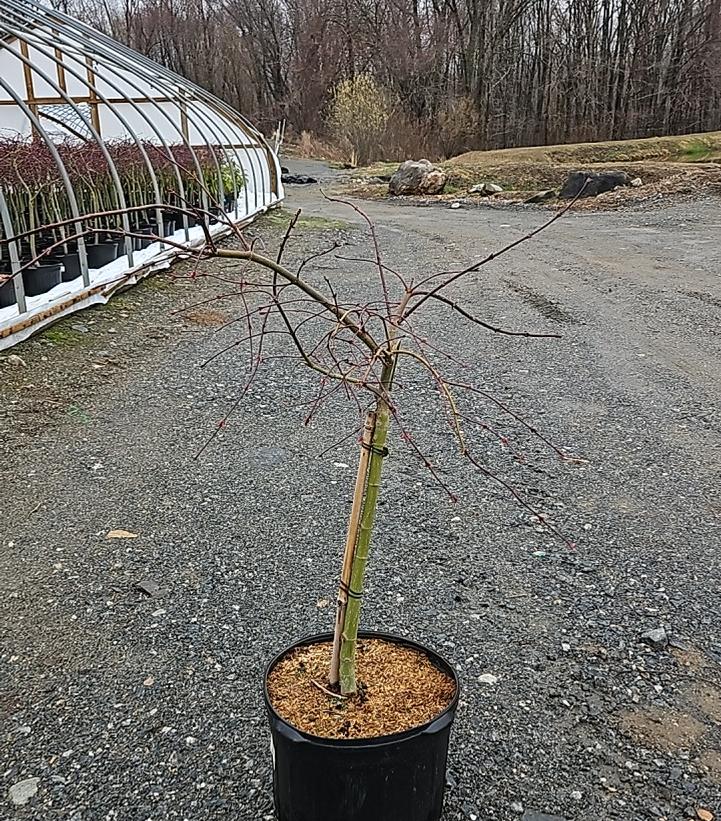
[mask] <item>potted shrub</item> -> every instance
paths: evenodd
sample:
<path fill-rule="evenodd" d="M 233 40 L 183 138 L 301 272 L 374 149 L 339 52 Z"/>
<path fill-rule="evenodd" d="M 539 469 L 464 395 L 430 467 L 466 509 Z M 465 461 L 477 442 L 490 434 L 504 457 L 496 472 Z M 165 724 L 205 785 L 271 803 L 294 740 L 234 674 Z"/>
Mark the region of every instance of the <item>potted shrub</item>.
<path fill-rule="evenodd" d="M 516 501 L 567 544 L 571 543 L 508 482 L 488 468 L 468 444 L 466 427 L 488 428 L 463 412 L 457 397 L 489 399 L 565 459 L 570 459 L 506 405 L 472 384 L 446 378 L 432 360 L 438 348 L 415 331 L 417 312 L 431 305 L 447 310 L 486 331 L 516 337 L 554 338 L 557 334 L 503 329 L 475 316 L 453 300 L 451 286 L 550 225 L 571 207 L 573 200 L 544 225 L 464 269 L 435 273 L 421 280 L 408 279 L 383 263 L 371 221 L 367 221 L 376 250 L 372 261 L 377 273 L 377 290 L 361 303 L 337 294 L 331 282 L 309 275 L 311 257 L 294 270 L 283 264 L 282 256 L 301 211 L 295 215 L 274 259 L 256 252 L 236 228 L 241 249 L 216 247 L 206 229 L 206 254 L 257 266 L 265 275 L 245 277 L 241 286 L 246 334 L 230 347 L 252 342 L 258 358 L 266 334 L 284 334 L 290 350 L 322 380 L 319 402 L 341 390 L 356 404 L 363 419 L 354 434 L 359 441 L 358 461 L 345 542 L 333 632 L 302 638 L 280 652 L 268 665 L 263 684 L 272 740 L 275 808 L 279 821 L 437 821 L 441 817 L 449 736 L 459 697 L 459 681 L 451 665 L 433 650 L 403 636 L 360 630 L 360 611 L 390 429 L 393 424 L 443 488 L 451 492 L 401 422 L 394 388 L 399 367 L 411 362 L 424 369 L 446 407 L 450 426 L 461 456 L 473 470 L 504 487 Z M 202 199 L 212 193 L 197 181 Z M 228 220 L 215 200 L 218 219 Z"/>
<path fill-rule="evenodd" d="M 445 378 L 431 360 L 433 347 L 414 330 L 417 311 L 434 303 L 490 332 L 522 337 L 554 337 L 558 334 L 504 330 L 473 316 L 449 296 L 450 286 L 499 255 L 494 253 L 470 267 L 412 282 L 384 265 L 376 242 L 377 290 L 363 303 L 344 300 L 327 280 L 322 288 L 302 264 L 299 272 L 283 265 L 282 256 L 299 211 L 274 258 L 245 249 L 210 248 L 211 255 L 252 263 L 267 270 L 267 278 L 252 275 L 245 287 L 254 306 L 244 310 L 245 340 L 258 346 L 267 332 L 286 334 L 288 345 L 321 379 L 321 396 L 334 385 L 365 410 L 359 434 L 358 463 L 341 572 L 333 633 L 305 637 L 280 652 L 267 667 L 263 688 L 272 738 L 275 807 L 279 821 L 437 821 L 441 817 L 448 743 L 459 694 L 459 681 L 450 664 L 432 650 L 404 637 L 360 630 L 360 611 L 390 429 L 393 423 L 442 485 L 442 479 L 402 425 L 395 402 L 394 385 L 399 367 L 412 362 L 424 369 L 442 397 L 460 453 L 472 469 L 504 486 L 527 511 L 536 512 L 515 488 L 485 466 L 468 445 L 464 428 L 477 424 L 459 409 L 458 395 L 468 399 L 487 394 L 467 384 Z M 535 514 L 554 534 L 564 538 L 541 514 Z"/>
<path fill-rule="evenodd" d="M 209 218 L 207 203 L 215 203 L 214 214 L 224 214 L 222 203 L 229 209 L 235 208 L 234 196 L 244 185 L 242 169 L 226 161 L 220 149 L 196 148 L 193 153 L 183 144 L 161 147 L 147 141 L 119 140 L 106 144 L 122 188 L 135 249 L 140 250 L 183 227 L 186 218 L 190 227 Z M 59 256 L 64 282 L 75 279 L 81 275 L 75 230 L 68 195 L 52 154 L 44 143 L 16 138 L 0 139 L 0 186 L 7 202 L 14 234 L 21 238 L 18 245 L 23 260 L 36 268 L 49 262 L 42 254 L 48 249 Z M 73 188 L 83 227 L 88 233 L 85 241 L 89 268 L 101 268 L 125 253 L 121 201 L 105 155 L 97 144 L 65 139 L 56 146 Z M 152 163 L 155 179 L 151 178 L 146 158 Z M 36 291 L 40 284 L 32 281 L 29 290 Z"/>
<path fill-rule="evenodd" d="M 24 289 L 27 296 L 37 296 L 50 290 L 60 284 L 62 280 L 61 263 L 52 258 L 42 257 L 38 263 L 24 269 L 22 273 Z"/>

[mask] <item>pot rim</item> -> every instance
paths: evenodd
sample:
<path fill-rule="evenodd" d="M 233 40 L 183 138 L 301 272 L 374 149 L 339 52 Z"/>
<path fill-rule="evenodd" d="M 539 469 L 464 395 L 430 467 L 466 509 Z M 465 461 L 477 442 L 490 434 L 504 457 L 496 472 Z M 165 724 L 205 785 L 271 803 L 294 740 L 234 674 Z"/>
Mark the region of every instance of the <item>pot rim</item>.
<path fill-rule="evenodd" d="M 36 271 L 47 272 L 51 269 L 57 269 L 59 272 L 62 267 L 61 261 L 56 263 L 43 263 L 30 266 L 23 269 L 22 273 Z"/>
<path fill-rule="evenodd" d="M 394 743 L 422 734 L 438 722 L 455 714 L 460 696 L 460 683 L 455 669 L 443 655 L 411 639 L 390 633 L 367 630 L 359 630 L 358 637 L 362 639 L 372 638 L 381 639 L 417 650 L 427 655 L 431 662 L 453 679 L 455 686 L 455 694 L 450 703 L 439 713 L 424 723 L 396 733 L 364 738 L 330 738 L 311 734 L 298 728 L 280 715 L 272 705 L 268 691 L 268 677 L 275 665 L 289 652 L 298 647 L 333 640 L 333 633 L 327 632 L 305 636 L 286 647 L 274 656 L 265 668 L 263 682 L 263 696 L 267 711 L 273 719 L 289 728 L 303 738 L 316 744 L 334 747 L 380 746 Z"/>

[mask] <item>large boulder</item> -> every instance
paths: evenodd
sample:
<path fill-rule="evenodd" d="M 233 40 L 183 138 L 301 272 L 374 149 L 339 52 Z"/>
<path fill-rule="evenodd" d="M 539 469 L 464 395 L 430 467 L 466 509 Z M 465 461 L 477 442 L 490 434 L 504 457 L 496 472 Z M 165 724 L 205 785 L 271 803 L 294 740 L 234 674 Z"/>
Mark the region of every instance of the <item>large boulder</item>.
<path fill-rule="evenodd" d="M 559 194 L 559 199 L 572 199 L 579 195 L 584 198 L 598 195 L 605 192 L 613 190 L 618 187 L 626 187 L 631 185 L 631 179 L 627 173 L 620 171 L 602 171 L 598 172 L 582 171 L 571 172 Z"/>
<path fill-rule="evenodd" d="M 408 160 L 401 164 L 395 173 L 391 176 L 389 184 L 389 192 L 393 195 L 430 195 L 442 193 L 446 183 L 446 175 L 441 169 L 434 167 L 430 161 L 424 159 L 417 161 Z"/>

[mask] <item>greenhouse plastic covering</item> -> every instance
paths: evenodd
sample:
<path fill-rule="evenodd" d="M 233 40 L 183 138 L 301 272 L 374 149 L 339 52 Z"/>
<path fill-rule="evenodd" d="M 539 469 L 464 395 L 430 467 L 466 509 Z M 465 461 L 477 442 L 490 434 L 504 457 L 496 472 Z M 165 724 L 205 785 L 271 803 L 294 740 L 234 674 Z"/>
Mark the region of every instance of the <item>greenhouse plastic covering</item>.
<path fill-rule="evenodd" d="M 206 231 L 213 235 L 229 232 L 229 223 L 242 224 L 283 199 L 278 159 L 262 135 L 244 117 L 210 93 L 73 18 L 31 0 L 0 0 L 0 349 L 13 345 L 41 326 L 79 308 L 101 301 L 151 271 L 168 265 L 173 256 L 205 243 Z"/>

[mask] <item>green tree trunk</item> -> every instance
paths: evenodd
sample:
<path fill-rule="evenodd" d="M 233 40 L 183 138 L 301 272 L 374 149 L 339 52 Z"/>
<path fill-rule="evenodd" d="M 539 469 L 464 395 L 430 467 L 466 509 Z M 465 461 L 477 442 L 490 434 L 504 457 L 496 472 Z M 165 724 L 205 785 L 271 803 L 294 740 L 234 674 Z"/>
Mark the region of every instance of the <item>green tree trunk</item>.
<path fill-rule="evenodd" d="M 342 695 L 349 695 L 357 692 L 356 669 L 356 652 L 362 592 L 373 527 L 375 520 L 384 458 L 386 453 L 385 447 L 390 418 L 390 411 L 386 400 L 379 399 L 376 412 L 376 419 L 368 470 L 368 476 L 357 543 L 352 567 L 349 596 L 342 633 L 340 656 L 340 682 Z"/>

